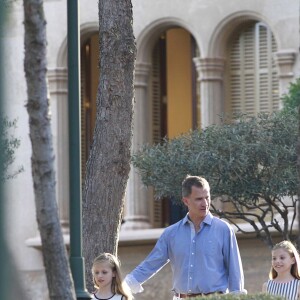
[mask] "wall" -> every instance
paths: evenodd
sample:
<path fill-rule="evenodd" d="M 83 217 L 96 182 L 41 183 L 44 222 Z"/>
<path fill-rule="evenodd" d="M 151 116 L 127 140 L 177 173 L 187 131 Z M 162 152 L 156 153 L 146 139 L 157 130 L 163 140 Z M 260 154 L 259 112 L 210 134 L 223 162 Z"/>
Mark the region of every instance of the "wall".
<path fill-rule="evenodd" d="M 231 20 L 237 19 L 242 20 L 245 15 L 260 18 L 271 27 L 275 36 L 279 49 L 291 49 L 298 52 L 299 46 L 299 0 L 253 0 L 249 1 L 233 0 L 197 0 L 172 0 L 172 6 L 169 0 L 133 0 L 134 22 L 134 30 L 139 48 L 139 59 L 143 62 L 146 57 L 145 52 L 149 51 L 153 36 L 173 26 L 182 26 L 194 36 L 203 58 L 221 55 L 222 39 L 226 37 L 226 32 L 231 32 L 237 24 Z M 7 235 L 14 258 L 23 276 L 26 288 L 31 295 L 31 299 L 46 299 L 46 286 L 43 271 L 41 252 L 34 247 L 28 245 L 28 239 L 33 243 L 39 240 L 36 220 L 34 199 L 31 176 L 31 147 L 29 138 L 28 117 L 25 106 L 26 102 L 26 88 L 23 68 L 24 46 L 23 6 L 21 0 L 15 0 L 12 5 L 12 11 L 3 37 L 5 45 L 5 64 L 7 107 L 7 111 L 11 119 L 18 118 L 17 128 L 14 133 L 16 137 L 21 139 L 21 145 L 16 154 L 16 166 L 23 165 L 25 171 L 7 185 L 6 206 L 6 213 Z M 66 66 L 66 55 L 64 51 L 66 45 L 67 27 L 66 12 L 67 0 L 49 0 L 44 2 L 47 22 L 48 50 L 47 54 L 49 70 L 54 70 Z M 259 241 L 251 239 L 239 239 L 246 277 L 246 287 L 250 293 L 260 291 L 262 283 L 267 277 L 269 266 L 269 250 Z M 168 299 L 171 278 L 169 270 L 165 268 L 162 272 L 146 284 L 146 292 L 135 299 Z M 128 246 L 120 246 L 120 255 L 123 262 L 125 272 L 130 270 L 141 261 L 144 256 L 150 251 L 152 245 L 134 245 Z M 97 28 L 98 21 L 97 6 L 97 0 L 80 0 L 80 14 L 82 29 Z M 67 152 L 65 148 L 58 148 L 58 135 L 62 136 L 62 129 L 57 123 L 67 120 L 67 112 L 58 109 L 66 103 L 57 103 L 57 110 L 53 105 L 55 100 L 51 99 L 54 133 L 54 145 L 56 149 L 56 156 L 62 156 Z M 299 61 L 298 56 L 292 70 L 295 75 L 299 75 Z M 68 197 L 59 200 L 68 201 Z"/>
<path fill-rule="evenodd" d="M 245 287 L 249 294 L 257 293 L 261 292 L 262 284 L 267 280 L 271 264 L 271 252 L 267 246 L 261 241 L 255 238 L 250 238 L 240 237 L 238 240 L 244 271 L 245 279 Z M 152 299 L 159 300 L 166 300 L 172 298 L 171 287 L 172 289 L 172 275 L 170 267 L 168 263 L 162 270 L 143 285 L 145 292 L 135 295 L 135 300 L 148 300 Z M 154 243 L 149 243 L 137 246 L 119 245 L 119 255 L 122 265 L 122 272 L 124 276 L 138 265 L 150 252 L 154 245 Z"/>

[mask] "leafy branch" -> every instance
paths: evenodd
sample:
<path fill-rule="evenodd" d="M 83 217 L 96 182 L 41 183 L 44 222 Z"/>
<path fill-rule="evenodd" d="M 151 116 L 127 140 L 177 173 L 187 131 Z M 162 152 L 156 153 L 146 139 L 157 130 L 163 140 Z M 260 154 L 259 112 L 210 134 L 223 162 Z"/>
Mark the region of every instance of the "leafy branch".
<path fill-rule="evenodd" d="M 151 146 L 146 145 L 133 155 L 132 160 L 133 165 L 139 172 L 145 185 L 154 187 L 156 198 L 168 197 L 177 203 L 181 203 L 181 183 L 186 174 L 203 176 L 210 182 L 212 198 L 222 199 L 223 210 L 212 205 L 212 210 L 222 218 L 226 219 L 235 225 L 241 232 L 246 233 L 244 223 L 249 223 L 252 227 L 249 233 L 254 231 L 258 237 L 265 241 L 271 248 L 272 244 L 272 234 L 277 231 L 284 239 L 293 238 L 292 233 L 295 216 L 297 198 L 298 176 L 296 167 L 297 115 L 295 111 L 287 109 L 274 114 L 262 114 L 256 117 L 252 117 L 245 115 L 239 115 L 230 120 L 223 117 L 220 125 L 212 125 L 202 130 L 196 130 L 171 140 L 166 139 L 160 144 Z"/>

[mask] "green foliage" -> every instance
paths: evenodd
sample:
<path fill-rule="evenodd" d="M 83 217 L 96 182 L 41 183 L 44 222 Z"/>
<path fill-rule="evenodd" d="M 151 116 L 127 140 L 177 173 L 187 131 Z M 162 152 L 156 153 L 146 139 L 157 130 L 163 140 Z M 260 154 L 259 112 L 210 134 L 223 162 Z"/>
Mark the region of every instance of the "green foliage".
<path fill-rule="evenodd" d="M 212 125 L 202 130 L 196 130 L 171 140 L 152 146 L 147 145 L 133 155 L 132 159 L 133 165 L 137 168 L 141 175 L 143 183 L 147 186 L 154 186 L 156 198 L 170 197 L 177 203 L 181 203 L 181 182 L 187 174 L 205 177 L 210 182 L 212 199 L 219 197 L 224 205 L 229 202 L 234 207 L 227 211 L 225 206 L 220 209 L 212 204 L 213 211 L 221 217 L 231 221 L 242 233 L 249 233 L 254 231 L 245 230 L 239 225 L 239 220 L 247 222 L 252 226 L 258 237 L 262 239 L 271 247 L 273 243 L 269 233 L 271 227 L 279 232 L 283 239 L 292 239 L 291 232 L 295 218 L 295 213 L 292 217 L 288 216 L 289 211 L 296 211 L 296 199 L 298 180 L 296 165 L 297 115 L 295 111 L 287 110 L 272 115 L 262 114 L 257 117 L 239 116 L 231 122 L 222 118 L 221 125 Z M 284 199 L 287 195 L 290 199 L 287 204 Z M 283 221 L 281 226 L 279 219 Z"/>
<path fill-rule="evenodd" d="M 290 83 L 289 89 L 288 93 L 283 95 L 282 99 L 283 107 L 284 105 L 284 110 L 295 109 L 297 110 L 299 108 L 300 102 L 300 78 L 298 78 L 294 83 Z"/>
<path fill-rule="evenodd" d="M 215 300 L 278 300 L 282 299 L 282 297 L 274 296 L 268 294 L 260 293 L 258 294 L 246 294 L 248 295 L 242 294 L 229 294 L 221 295 L 215 294 L 207 296 L 199 297 L 195 297 L 190 299 L 197 300 L 202 300 L 206 299 Z"/>
<path fill-rule="evenodd" d="M 13 163 L 15 159 L 15 153 L 16 149 L 20 146 L 20 140 L 11 135 L 10 130 L 16 128 L 16 126 L 17 120 L 9 121 L 6 117 L 2 117 L 1 119 L 0 117 L 0 127 L 2 132 L 1 135 L 2 139 L 1 152 L 3 155 L 3 165 L 2 170 L 3 168 L 2 176 L 1 180 L 3 181 L 14 178 L 18 174 L 23 171 L 23 167 L 19 167 L 15 170 L 10 170 L 9 168 Z"/>
<path fill-rule="evenodd" d="M 139 170 L 144 184 L 155 188 L 157 198 L 172 197 L 179 203 L 181 199 L 181 183 L 184 177 L 188 174 L 203 176 L 210 182 L 213 196 L 229 195 L 233 200 L 256 201 L 259 196 L 266 195 L 273 197 L 279 197 L 296 194 L 297 188 L 296 159 L 297 122 L 296 114 L 289 112 L 271 115 L 261 115 L 256 118 L 252 117 L 241 116 L 232 123 L 227 123 L 224 119 L 221 125 L 212 125 L 203 130 L 196 130 L 180 137 L 152 146 L 147 145 L 133 155 L 132 160 L 134 166 Z"/>

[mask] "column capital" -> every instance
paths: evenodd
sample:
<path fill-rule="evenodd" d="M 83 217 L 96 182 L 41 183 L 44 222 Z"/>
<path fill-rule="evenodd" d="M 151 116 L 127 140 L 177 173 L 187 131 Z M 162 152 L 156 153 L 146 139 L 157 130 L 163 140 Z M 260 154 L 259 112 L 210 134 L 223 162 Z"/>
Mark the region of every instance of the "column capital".
<path fill-rule="evenodd" d="M 198 74 L 198 80 L 201 81 L 223 81 L 223 76 L 225 65 L 225 60 L 222 58 L 209 58 L 194 57 L 193 60 L 195 64 Z"/>
<path fill-rule="evenodd" d="M 140 62 L 135 64 L 135 79 L 134 86 L 137 87 L 147 87 L 148 85 L 148 80 L 151 68 L 151 64 L 149 63 Z"/>
<path fill-rule="evenodd" d="M 53 69 L 48 69 L 47 76 L 49 84 L 49 90 L 50 94 L 67 94 L 68 92 L 67 84 L 68 80 L 68 72 L 67 68 L 51 68 Z"/>
<path fill-rule="evenodd" d="M 47 76 L 49 81 L 59 81 L 63 80 L 64 81 L 68 79 L 68 72 L 67 68 L 49 68 L 47 72 Z"/>
<path fill-rule="evenodd" d="M 274 59 L 276 63 L 278 70 L 278 77 L 281 78 L 294 78 L 293 67 L 295 61 L 296 55 L 297 52 L 293 49 L 284 49 L 286 50 L 281 50 L 273 54 Z"/>

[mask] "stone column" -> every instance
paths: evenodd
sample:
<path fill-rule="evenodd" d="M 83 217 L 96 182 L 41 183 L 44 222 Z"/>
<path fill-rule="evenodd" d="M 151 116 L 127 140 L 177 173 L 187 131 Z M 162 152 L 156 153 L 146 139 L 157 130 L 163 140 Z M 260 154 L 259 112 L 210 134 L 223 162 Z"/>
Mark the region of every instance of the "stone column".
<path fill-rule="evenodd" d="M 201 114 L 201 128 L 204 128 L 212 124 L 215 124 L 220 122 L 219 116 L 224 112 L 224 96 L 223 83 L 224 63 L 224 59 L 220 58 L 203 58 L 197 57 L 193 59 L 198 73 L 198 81 L 200 90 Z"/>
<path fill-rule="evenodd" d="M 67 85 L 68 75 L 66 68 L 48 69 L 48 78 L 50 98 L 50 106 L 52 118 L 51 122 L 52 126 L 53 144 L 55 155 L 55 161 L 57 184 L 57 198 L 61 222 L 63 233 L 69 233 L 69 180 L 68 137 L 68 89 Z"/>
<path fill-rule="evenodd" d="M 279 95 L 281 95 L 287 92 L 289 87 L 290 82 L 294 79 L 293 67 L 295 62 L 296 55 L 296 51 L 292 49 L 288 49 L 286 50 L 282 50 L 275 53 L 274 54 L 274 59 L 277 66 L 278 71 L 279 85 Z"/>
<path fill-rule="evenodd" d="M 139 149 L 144 144 L 150 142 L 150 130 L 151 126 L 150 122 L 151 112 L 150 105 L 147 93 L 148 81 L 151 65 L 146 63 L 137 63 L 135 67 L 135 99 L 133 125 L 133 135 L 132 150 L 133 152 Z M 143 229 L 150 228 L 150 198 L 151 193 L 143 185 L 137 170 L 131 167 L 131 169 L 127 186 L 124 218 L 125 222 L 122 226 L 122 230 L 135 229 Z"/>

